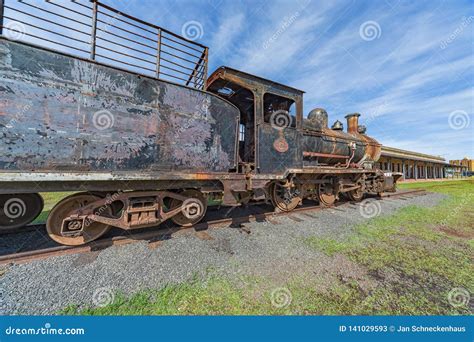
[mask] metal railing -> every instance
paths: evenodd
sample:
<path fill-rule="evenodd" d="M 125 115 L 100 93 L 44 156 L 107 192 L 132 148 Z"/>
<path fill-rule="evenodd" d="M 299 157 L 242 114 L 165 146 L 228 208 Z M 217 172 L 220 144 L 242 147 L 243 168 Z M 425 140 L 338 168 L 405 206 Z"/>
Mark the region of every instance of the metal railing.
<path fill-rule="evenodd" d="M 117 10 L 96 0 L 42 0 L 0 0 L 0 35 L 15 40 L 28 42 L 80 57 L 121 68 L 140 74 L 200 89 L 205 89 L 208 70 L 208 47 L 187 39 L 156 25 L 149 23 Z"/>

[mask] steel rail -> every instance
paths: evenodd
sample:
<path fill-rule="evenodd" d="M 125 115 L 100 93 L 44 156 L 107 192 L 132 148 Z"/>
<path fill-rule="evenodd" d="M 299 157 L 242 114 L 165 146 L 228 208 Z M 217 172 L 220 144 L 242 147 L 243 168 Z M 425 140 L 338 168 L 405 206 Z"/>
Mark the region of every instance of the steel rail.
<path fill-rule="evenodd" d="M 88 41 L 80 40 L 82 39 L 73 38 L 70 36 L 60 33 L 47 29 L 43 28 L 33 24 L 17 19 L 14 20 L 14 21 L 19 23 L 24 24 L 37 29 L 41 31 L 45 31 L 49 33 L 57 35 L 65 38 L 70 39 L 76 42 L 89 45 L 88 44 L 90 43 Z M 13 20 L 11 17 L 7 16 L 4 17 L 10 20 Z M 84 32 L 77 31 L 77 32 L 84 33 Z M 62 25 L 57 24 L 60 26 Z"/>
<path fill-rule="evenodd" d="M 158 29 L 161 29 L 163 33 L 164 32 L 173 36 L 181 40 L 189 42 L 190 44 L 199 46 L 203 48 L 206 48 L 206 46 L 178 35 L 166 29 L 162 28 L 158 26 L 144 21 L 140 19 L 127 14 L 113 8 L 107 5 L 97 1 L 100 7 L 106 8 L 107 9 L 113 12 L 121 15 L 126 18 L 130 19 L 144 25 Z M 91 1 L 95 1 L 97 0 L 93 0 Z"/>
<path fill-rule="evenodd" d="M 226 224 L 236 224 L 240 225 L 265 219 L 272 224 L 272 218 L 289 216 L 291 219 L 291 215 L 301 213 L 309 217 L 313 217 L 308 213 L 319 211 L 332 209 L 334 210 L 342 206 L 361 203 L 359 202 L 345 201 L 333 206 L 325 207 L 320 205 L 316 206 L 304 207 L 295 209 L 289 212 L 271 212 L 247 215 L 239 217 L 219 219 L 203 222 L 191 227 L 176 227 L 158 229 L 151 231 L 146 230 L 142 232 L 99 239 L 88 244 L 80 246 L 59 246 L 11 254 L 0 256 L 0 265 L 14 263 L 18 264 L 35 260 L 39 260 L 54 256 L 84 253 L 103 249 L 112 246 L 129 244 L 143 240 L 156 240 L 158 238 L 170 235 L 169 231 L 172 230 L 171 235 L 181 232 L 199 232 L 210 228 L 214 229 L 221 228 Z M 420 196 L 426 194 L 426 190 L 417 189 L 394 193 L 384 193 L 381 197 L 373 199 L 383 200 L 384 198 L 409 196 L 414 197 Z M 17 233 L 21 233 L 23 228 L 19 228 Z M 7 234 L 14 234 L 12 231 Z"/>
<path fill-rule="evenodd" d="M 68 8 L 64 6 L 60 5 L 49 0 L 48 3 L 53 5 L 59 7 L 77 14 L 88 18 L 90 19 L 91 17 L 83 13 L 70 8 Z M 75 1 L 73 1 L 71 2 L 79 5 L 81 5 L 81 4 Z M 87 7 L 88 9 L 92 11 L 94 9 L 91 7 Z M 83 4 L 82 6 L 84 6 Z"/>
<path fill-rule="evenodd" d="M 90 24 L 82 22 L 76 19 L 71 18 L 64 15 L 53 12 L 46 9 L 42 8 L 36 6 L 25 2 L 20 2 L 23 4 L 34 8 L 40 11 L 43 11 L 52 15 L 53 15 L 72 21 L 76 23 L 81 24 L 90 28 L 91 26 Z M 12 8 L 6 5 L 5 4 L 5 8 L 9 8 L 10 10 L 14 10 L 22 13 L 28 15 L 33 16 L 32 14 L 26 13 L 23 12 L 15 8 Z M 63 6 L 61 6 L 51 2 L 48 3 L 61 7 Z M 85 16 L 89 19 L 91 19 L 91 17 L 89 17 L 81 13 L 80 14 L 84 16 Z M 44 20 L 43 18 L 39 18 L 39 19 Z"/>
<path fill-rule="evenodd" d="M 102 57 L 102 58 L 114 61 L 115 62 L 120 63 L 137 68 L 137 69 L 141 69 L 153 72 L 154 74 L 155 70 L 147 68 L 147 67 L 135 65 L 130 63 L 107 56 L 97 53 L 96 52 L 96 56 Z M 100 62 L 99 60 L 98 62 Z"/>
<path fill-rule="evenodd" d="M 46 41 L 50 43 L 59 45 L 64 47 L 82 52 L 89 53 L 89 51 L 88 50 L 84 50 L 80 48 L 71 46 L 66 44 L 55 41 L 42 37 L 35 35 L 31 33 L 24 32 L 9 28 L 9 27 L 2 26 L 2 28 L 13 32 L 20 33 L 24 35 L 32 37 L 36 39 Z M 7 17 L 5 16 L 5 18 L 9 18 Z"/>
<path fill-rule="evenodd" d="M 139 42 L 133 40 L 111 32 L 107 30 L 105 30 L 98 26 L 97 29 L 97 30 L 116 37 L 122 39 L 129 41 L 133 43 L 141 45 L 150 49 L 155 50 L 158 48 L 156 47 Z M 102 37 L 97 37 L 98 39 L 102 39 L 106 40 Z"/>

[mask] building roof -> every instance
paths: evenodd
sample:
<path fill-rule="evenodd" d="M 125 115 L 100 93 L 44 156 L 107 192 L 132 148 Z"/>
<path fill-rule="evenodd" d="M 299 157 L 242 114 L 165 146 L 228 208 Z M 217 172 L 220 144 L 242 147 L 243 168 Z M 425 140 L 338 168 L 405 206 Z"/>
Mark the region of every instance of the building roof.
<path fill-rule="evenodd" d="M 446 164 L 446 160 L 440 156 L 436 156 L 415 152 L 386 146 L 382 146 L 381 155 L 385 157 L 401 158 L 406 159 L 438 163 Z"/>

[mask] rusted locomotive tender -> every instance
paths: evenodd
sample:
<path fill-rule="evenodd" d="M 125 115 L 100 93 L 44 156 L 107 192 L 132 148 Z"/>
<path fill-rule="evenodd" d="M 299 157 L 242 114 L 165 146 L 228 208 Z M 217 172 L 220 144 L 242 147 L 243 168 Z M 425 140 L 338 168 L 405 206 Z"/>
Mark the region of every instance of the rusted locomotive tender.
<path fill-rule="evenodd" d="M 343 124 L 338 121 L 329 129 L 327 113 L 322 109 L 314 109 L 303 119 L 303 91 L 226 67 L 219 68 L 208 78 L 204 90 L 184 86 L 22 42 L 13 41 L 2 37 L 0 41 L 0 227 L 5 228 L 21 227 L 33 221 L 44 208 L 40 192 L 73 191 L 77 193 L 63 199 L 50 211 L 46 226 L 50 238 L 64 245 L 80 245 L 97 239 L 113 226 L 127 230 L 155 226 L 169 219 L 181 226 L 193 225 L 204 218 L 209 198 L 221 200 L 223 205 L 234 206 L 257 201 L 270 202 L 280 211 L 291 211 L 307 199 L 316 200 L 329 207 L 343 194 L 355 201 L 361 200 L 366 193 L 375 194 L 394 189 L 396 179 L 373 167 L 381 153 L 381 144 L 365 134 L 365 127 L 358 125 L 359 114 L 347 114 L 347 132 L 343 132 Z"/>

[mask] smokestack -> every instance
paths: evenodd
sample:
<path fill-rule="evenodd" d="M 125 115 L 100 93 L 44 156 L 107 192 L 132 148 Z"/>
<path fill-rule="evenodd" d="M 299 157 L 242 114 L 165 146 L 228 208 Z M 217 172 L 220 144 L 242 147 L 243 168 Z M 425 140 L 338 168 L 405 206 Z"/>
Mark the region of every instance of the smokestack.
<path fill-rule="evenodd" d="M 344 117 L 347 119 L 347 132 L 351 134 L 357 134 L 358 132 L 358 119 L 360 116 L 360 114 L 358 113 L 352 113 L 354 114 L 349 114 Z"/>

